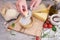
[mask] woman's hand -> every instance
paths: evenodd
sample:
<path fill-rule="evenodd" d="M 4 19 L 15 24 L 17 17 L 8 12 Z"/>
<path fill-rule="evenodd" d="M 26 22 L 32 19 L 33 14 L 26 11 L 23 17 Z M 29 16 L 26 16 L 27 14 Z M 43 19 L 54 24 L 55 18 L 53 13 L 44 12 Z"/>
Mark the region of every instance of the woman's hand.
<path fill-rule="evenodd" d="M 35 9 L 38 7 L 41 2 L 41 0 L 31 0 L 30 8 L 34 10 Z"/>
<path fill-rule="evenodd" d="M 26 0 L 18 0 L 16 4 L 17 10 L 20 12 L 24 15 L 25 15 L 25 12 L 28 12 Z"/>

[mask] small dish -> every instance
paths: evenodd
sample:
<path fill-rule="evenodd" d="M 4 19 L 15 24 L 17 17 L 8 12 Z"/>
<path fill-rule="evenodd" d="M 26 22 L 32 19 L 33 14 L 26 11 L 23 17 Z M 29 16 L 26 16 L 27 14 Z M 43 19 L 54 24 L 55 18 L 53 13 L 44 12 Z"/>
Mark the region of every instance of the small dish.
<path fill-rule="evenodd" d="M 25 25 L 21 23 L 20 24 L 22 28 L 26 29 L 27 28 L 31 28 L 33 24 L 33 17 L 31 17 L 31 22 L 29 24 Z"/>
<path fill-rule="evenodd" d="M 50 19 L 51 23 L 54 25 L 60 25 L 60 20 L 59 22 L 60 18 L 60 15 L 59 14 L 55 14 L 51 16 Z"/>

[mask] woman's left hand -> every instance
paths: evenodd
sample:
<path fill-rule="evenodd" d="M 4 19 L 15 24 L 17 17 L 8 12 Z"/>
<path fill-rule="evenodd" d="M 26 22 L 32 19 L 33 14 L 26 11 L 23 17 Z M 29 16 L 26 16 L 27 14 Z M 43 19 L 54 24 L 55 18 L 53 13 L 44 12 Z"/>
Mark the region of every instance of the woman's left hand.
<path fill-rule="evenodd" d="M 42 0 L 31 0 L 30 7 L 30 8 L 34 10 L 35 9 L 38 7 Z"/>

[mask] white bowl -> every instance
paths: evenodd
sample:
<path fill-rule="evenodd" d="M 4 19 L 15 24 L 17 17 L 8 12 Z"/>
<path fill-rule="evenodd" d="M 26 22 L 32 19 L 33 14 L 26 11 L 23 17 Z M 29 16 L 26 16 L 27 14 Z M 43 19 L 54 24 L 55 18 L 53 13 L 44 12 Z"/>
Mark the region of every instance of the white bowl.
<path fill-rule="evenodd" d="M 53 21 L 53 17 L 57 16 L 60 17 L 60 15 L 59 14 L 55 14 L 50 17 L 50 22 L 54 25 L 60 25 L 60 22 L 57 22 Z"/>

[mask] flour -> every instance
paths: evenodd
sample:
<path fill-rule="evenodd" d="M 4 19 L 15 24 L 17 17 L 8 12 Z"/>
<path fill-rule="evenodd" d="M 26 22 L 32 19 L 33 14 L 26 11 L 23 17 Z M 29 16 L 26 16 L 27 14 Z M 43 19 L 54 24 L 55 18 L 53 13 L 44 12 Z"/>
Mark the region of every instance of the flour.
<path fill-rule="evenodd" d="M 31 19 L 21 17 L 23 18 L 20 19 L 20 23 L 24 25 L 26 25 L 30 23 L 31 21 Z"/>
<path fill-rule="evenodd" d="M 26 25 L 30 23 L 31 22 L 31 18 L 32 14 L 30 10 L 29 9 L 29 14 L 28 12 L 27 17 L 21 17 L 20 21 L 19 22 L 24 25 Z"/>

